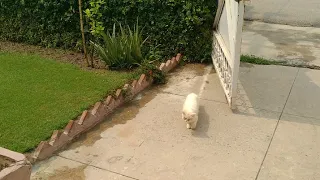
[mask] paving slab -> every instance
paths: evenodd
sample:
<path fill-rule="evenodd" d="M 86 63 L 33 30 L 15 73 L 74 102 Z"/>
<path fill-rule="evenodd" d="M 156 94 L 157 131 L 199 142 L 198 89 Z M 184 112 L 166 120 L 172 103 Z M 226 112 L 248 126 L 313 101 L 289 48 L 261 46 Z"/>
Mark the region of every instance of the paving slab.
<path fill-rule="evenodd" d="M 227 104 L 203 100 L 201 102 L 200 119 L 197 131 L 191 131 L 185 128 L 185 123 L 180 119 L 181 113 L 176 111 L 183 101 L 180 96 L 171 95 L 167 98 L 168 94 L 159 94 L 151 102 L 147 104 L 133 120 L 126 124 L 115 126 L 104 133 L 103 143 L 100 143 L 100 150 L 107 153 L 101 153 L 94 159 L 90 165 L 107 169 L 118 172 L 125 175 L 139 179 L 222 179 L 250 179 L 256 175 L 267 148 L 280 113 L 273 115 L 273 119 L 262 118 L 253 116 L 249 117 L 232 113 Z M 128 136 L 118 136 L 125 130 L 131 129 L 134 123 L 134 131 Z M 144 141 L 138 146 L 129 146 L 133 139 L 139 139 Z M 116 146 L 112 145 L 112 149 L 108 148 L 109 142 L 116 138 L 120 145 Z M 170 109 L 163 108 L 168 102 L 170 105 Z M 151 109 L 157 105 L 158 109 Z M 161 118 L 156 116 L 162 114 Z M 103 146 L 107 148 L 101 148 Z"/>
<path fill-rule="evenodd" d="M 70 160 L 56 156 L 51 158 L 43 163 L 38 164 L 34 167 L 31 180 L 84 180 L 82 179 L 91 180 L 104 180 L 108 179 L 123 180 L 131 180 L 134 178 L 127 177 L 116 173 L 101 169 L 71 160 Z"/>
<path fill-rule="evenodd" d="M 320 27 L 320 2 L 317 0 L 258 0 L 252 0 L 246 4 L 245 13 L 245 19 L 250 20 L 254 20 L 266 22 L 270 23 L 283 24 L 287 24 L 295 26 L 315 26 Z"/>
<path fill-rule="evenodd" d="M 221 85 L 220 80 L 216 73 L 214 69 L 212 69 L 212 70 L 205 78 L 204 76 L 205 85 L 203 89 L 201 94 L 201 98 L 203 99 L 220 102 L 225 103 L 227 103 L 227 100 L 222 86 Z"/>
<path fill-rule="evenodd" d="M 278 112 L 282 112 L 295 78 L 298 72 L 298 68 L 279 66 L 269 66 L 255 65 L 243 63 L 240 67 L 238 93 L 236 104 L 241 107 L 248 107 L 261 109 L 265 110 Z"/>
<path fill-rule="evenodd" d="M 286 106 L 284 112 L 288 114 L 296 115 L 300 116 L 311 117 L 315 118 L 320 119 L 320 113 L 319 109 L 320 105 L 320 70 L 300 69 L 298 75 L 296 79 L 290 95 Z"/>
<path fill-rule="evenodd" d="M 320 124 L 320 120 L 284 114 L 281 119 L 267 155 L 257 180 L 316 180 L 320 179 Z"/>
<path fill-rule="evenodd" d="M 308 27 L 297 27 L 285 25 L 273 24 L 251 21 L 246 21 L 244 24 L 242 38 L 242 46 L 241 48 L 242 54 L 253 55 L 271 60 L 281 61 L 285 61 L 291 64 L 304 64 L 315 65 L 320 66 L 320 28 Z"/>
<path fill-rule="evenodd" d="M 169 74 L 168 75 L 168 81 L 166 87 L 163 91 L 169 93 L 183 96 L 187 96 L 188 94 L 193 92 L 194 93 L 198 94 L 203 83 L 204 78 L 205 74 L 205 65 L 193 64 L 191 64 L 182 68 L 185 70 L 178 69 Z"/>
<path fill-rule="evenodd" d="M 204 86 L 200 106 L 198 128 L 194 132 L 186 128 L 186 124 L 181 118 L 181 110 L 185 97 L 184 93 L 188 93 L 183 89 L 192 89 L 196 86 L 190 86 L 191 80 L 184 83 L 177 81 L 170 81 L 167 85 L 147 91 L 135 101 L 127 105 L 114 114 L 92 131 L 83 136 L 76 142 L 59 154 L 59 158 L 43 162 L 41 166 L 43 167 L 52 165 L 53 161 L 57 161 L 61 158 L 66 158 L 87 165 L 83 170 L 85 179 L 116 176 L 107 172 L 115 173 L 123 178 L 127 177 L 137 179 L 181 179 L 185 180 L 192 179 L 241 179 L 245 180 L 255 178 L 270 141 L 281 113 L 253 108 L 247 112 L 242 111 L 232 112 L 226 103 L 211 99 L 205 94 L 206 86 L 210 85 L 211 79 L 207 78 L 210 83 L 206 83 L 205 72 L 200 73 L 191 69 L 203 67 L 203 65 L 187 65 L 186 68 L 178 69 L 172 78 L 181 79 L 186 75 L 194 77 L 199 85 L 197 92 Z M 55 163 L 55 169 L 64 168 L 63 164 Z M 221 89 L 213 89 L 214 92 L 221 92 Z M 210 88 L 222 88 L 219 86 L 210 86 Z M 36 168 L 34 174 L 40 172 Z M 60 174 L 57 169 L 54 174 Z M 101 170 L 91 169 L 96 168 Z"/>
<path fill-rule="evenodd" d="M 116 172 L 111 172 L 94 167 L 90 166 L 88 166 L 88 167 L 84 169 L 85 179 L 86 180 L 135 180 L 135 178 L 129 177 L 115 173 Z M 73 179 L 76 180 L 81 180 L 79 179 Z M 62 180 L 66 180 L 68 179 L 64 179 Z M 59 180 L 61 180 L 60 178 Z"/>
<path fill-rule="evenodd" d="M 84 175 L 83 170 L 88 166 L 81 164 L 81 163 L 69 160 L 59 157 L 56 156 L 51 158 L 44 162 L 42 162 L 33 166 L 32 175 L 31 173 L 32 180 L 44 180 L 44 179 L 48 180 L 63 179 L 74 180 L 79 179 L 83 179 Z"/>

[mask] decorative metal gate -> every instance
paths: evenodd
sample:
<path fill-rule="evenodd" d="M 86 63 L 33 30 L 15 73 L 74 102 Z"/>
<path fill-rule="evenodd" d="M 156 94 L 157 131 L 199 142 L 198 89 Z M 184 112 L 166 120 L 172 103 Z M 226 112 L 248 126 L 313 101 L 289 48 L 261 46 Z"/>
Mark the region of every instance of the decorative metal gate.
<path fill-rule="evenodd" d="M 225 93 L 228 102 L 231 108 L 234 108 L 235 100 L 237 93 L 237 87 L 238 77 L 240 62 L 240 51 L 242 30 L 243 24 L 244 4 L 242 0 L 218 0 L 218 8 L 215 19 L 214 23 L 213 42 L 213 46 L 212 59 L 217 73 L 219 77 Z"/>

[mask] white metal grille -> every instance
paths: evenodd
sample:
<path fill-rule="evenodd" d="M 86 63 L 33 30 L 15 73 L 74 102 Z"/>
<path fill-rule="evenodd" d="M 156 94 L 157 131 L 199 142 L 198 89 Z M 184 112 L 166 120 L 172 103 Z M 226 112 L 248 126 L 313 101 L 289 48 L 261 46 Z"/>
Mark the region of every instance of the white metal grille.
<path fill-rule="evenodd" d="M 240 61 L 240 51 L 242 30 L 244 9 L 244 3 L 240 0 L 218 0 L 218 8 L 216 16 L 214 23 L 213 42 L 212 60 L 224 91 L 228 102 L 231 107 L 234 108 L 234 101 L 236 97 L 237 91 L 237 85 L 239 69 Z"/>
<path fill-rule="evenodd" d="M 215 69 L 219 77 L 229 103 L 231 102 L 231 87 L 232 71 L 227 58 L 220 44 L 221 44 L 223 43 L 219 42 L 218 38 L 219 39 L 218 34 L 214 34 L 213 39 L 213 50 L 212 55 L 213 63 L 215 67 Z"/>

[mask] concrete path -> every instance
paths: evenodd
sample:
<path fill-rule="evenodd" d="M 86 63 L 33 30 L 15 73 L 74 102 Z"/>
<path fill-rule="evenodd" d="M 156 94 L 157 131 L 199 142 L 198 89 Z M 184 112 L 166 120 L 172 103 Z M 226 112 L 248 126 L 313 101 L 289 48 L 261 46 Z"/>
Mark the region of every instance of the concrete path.
<path fill-rule="evenodd" d="M 253 55 L 266 58 L 270 60 L 285 61 L 291 64 L 313 65 L 320 66 L 320 0 L 253 0 L 246 4 L 245 13 L 245 19 L 249 21 L 244 23 L 242 50 L 242 54 Z M 306 26 L 315 26 L 313 27 L 304 27 Z"/>
<path fill-rule="evenodd" d="M 237 110 L 233 112 L 229 109 L 217 76 L 210 66 L 198 65 L 188 65 L 175 71 L 171 76 L 168 84 L 161 87 L 156 87 L 145 92 L 134 101 L 120 110 L 94 130 L 87 133 L 64 151 L 53 157 L 34 166 L 32 175 L 32 179 L 58 180 L 107 180 L 112 179 L 171 180 L 201 180 L 274 180 L 302 179 L 315 180 L 320 179 L 320 113 L 319 109 L 320 101 L 320 71 L 277 66 L 259 66 L 248 64 L 242 64 L 240 72 L 238 104 Z M 197 128 L 194 132 L 186 129 L 185 124 L 181 119 L 181 109 L 186 95 L 191 92 L 201 93 L 200 110 L 200 120 Z"/>
<path fill-rule="evenodd" d="M 320 27 L 320 0 L 251 0 L 251 2 L 246 4 L 246 8 L 245 19 L 248 20 L 263 21 L 263 22 L 279 24 L 285 24 L 295 26 L 309 26 Z"/>
<path fill-rule="evenodd" d="M 285 25 L 273 24 L 252 21 L 248 21 L 244 23 L 242 41 L 242 54 L 246 54 L 253 55 L 265 58 L 271 60 L 286 61 L 291 64 L 302 64 L 315 65 L 320 66 L 320 28 L 304 27 L 297 27 Z M 319 10 L 320 13 L 320 7 Z"/>

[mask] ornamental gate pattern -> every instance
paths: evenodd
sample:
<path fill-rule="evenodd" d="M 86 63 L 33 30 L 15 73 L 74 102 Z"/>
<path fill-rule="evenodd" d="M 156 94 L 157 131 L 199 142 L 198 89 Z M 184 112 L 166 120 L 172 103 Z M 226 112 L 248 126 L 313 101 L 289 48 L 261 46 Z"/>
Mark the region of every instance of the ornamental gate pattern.
<path fill-rule="evenodd" d="M 240 55 L 241 39 L 243 23 L 244 8 L 244 4 L 242 0 L 218 0 L 218 7 L 214 23 L 213 40 L 213 44 L 212 59 L 217 73 L 220 79 L 221 84 L 223 88 L 228 102 L 231 108 L 234 108 L 235 100 L 237 93 L 237 86 L 239 70 L 240 62 Z"/>

